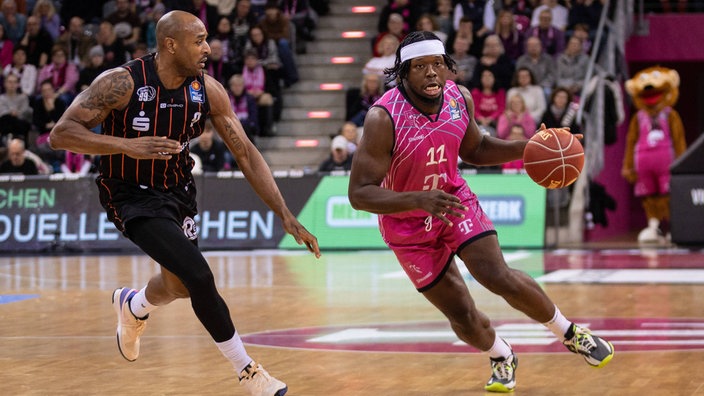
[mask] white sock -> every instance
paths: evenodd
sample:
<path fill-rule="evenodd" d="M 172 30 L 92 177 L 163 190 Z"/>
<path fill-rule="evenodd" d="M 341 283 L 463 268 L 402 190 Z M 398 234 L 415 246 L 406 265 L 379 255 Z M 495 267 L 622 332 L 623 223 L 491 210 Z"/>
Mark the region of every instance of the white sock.
<path fill-rule="evenodd" d="M 133 296 L 130 302 L 130 309 L 134 315 L 138 318 L 144 318 L 151 312 L 158 308 L 158 306 L 152 304 L 147 300 L 146 295 L 146 286 Z"/>
<path fill-rule="evenodd" d="M 510 356 L 512 352 L 510 346 L 502 339 L 497 335 L 495 335 L 494 343 L 490 350 L 487 351 L 490 357 L 495 359 L 500 358 L 506 358 Z"/>
<path fill-rule="evenodd" d="M 231 339 L 220 343 L 216 342 L 217 346 L 225 357 L 230 360 L 238 375 L 253 359 L 248 355 L 239 335 L 236 330 L 235 333 Z"/>
<path fill-rule="evenodd" d="M 555 307 L 555 313 L 552 319 L 544 325 L 556 335 L 560 341 L 565 341 L 565 334 L 571 326 L 572 322 L 567 319 L 560 311 L 556 305 Z"/>

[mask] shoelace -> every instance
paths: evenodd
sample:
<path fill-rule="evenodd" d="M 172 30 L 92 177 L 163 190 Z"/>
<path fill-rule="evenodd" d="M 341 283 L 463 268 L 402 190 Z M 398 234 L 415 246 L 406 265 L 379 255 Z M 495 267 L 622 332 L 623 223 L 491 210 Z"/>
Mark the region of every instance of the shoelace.
<path fill-rule="evenodd" d="M 499 362 L 493 362 L 493 371 L 497 378 L 505 380 L 509 380 L 512 374 L 513 370 L 512 364 L 508 362 L 508 358 L 503 361 Z"/>
<path fill-rule="evenodd" d="M 596 343 L 586 329 L 577 330 L 577 331 L 570 344 L 572 344 L 567 346 L 570 346 L 577 352 L 590 354 L 589 353 L 597 347 Z"/>

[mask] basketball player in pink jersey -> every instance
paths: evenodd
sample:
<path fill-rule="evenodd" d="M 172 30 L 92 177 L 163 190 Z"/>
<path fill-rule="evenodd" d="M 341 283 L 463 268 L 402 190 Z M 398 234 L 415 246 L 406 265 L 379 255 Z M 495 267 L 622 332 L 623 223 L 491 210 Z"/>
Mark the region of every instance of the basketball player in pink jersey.
<path fill-rule="evenodd" d="M 463 261 L 474 278 L 487 289 L 501 296 L 513 307 L 550 329 L 570 351 L 580 354 L 591 366 L 602 367 L 612 359 L 614 352 L 612 344 L 567 319 L 533 279 L 525 273 L 508 267 L 503 258 L 494 226 L 480 206 L 478 200 L 458 171 L 458 159 L 477 165 L 497 165 L 522 158 L 526 142 L 500 140 L 480 133 L 474 117 L 474 103 L 468 90 L 446 79 L 447 72 L 455 67 L 439 39 L 430 32 L 413 32 L 406 37 L 397 50 L 395 66 L 386 71 L 389 77 L 397 80 L 397 86 L 384 94 L 370 109 L 365 119 L 362 139 L 354 157 L 349 186 L 349 198 L 353 208 L 378 214 L 380 231 L 384 239 L 417 289 L 446 316 L 459 339 L 489 355 L 492 374 L 484 389 L 496 392 L 511 392 L 515 387 L 516 356 L 507 342 L 498 337 L 487 316 L 477 309 L 459 269 L 453 264 L 455 254 Z"/>

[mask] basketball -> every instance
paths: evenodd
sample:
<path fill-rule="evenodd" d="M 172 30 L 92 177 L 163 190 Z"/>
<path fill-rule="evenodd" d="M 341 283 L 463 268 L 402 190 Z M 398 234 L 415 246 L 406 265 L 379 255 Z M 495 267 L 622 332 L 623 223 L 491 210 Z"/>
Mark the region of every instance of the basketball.
<path fill-rule="evenodd" d="M 563 188 L 575 182 L 584 166 L 584 152 L 583 147 L 577 138 L 565 128 L 548 128 L 537 132 L 528 142 L 525 148 L 523 156 L 524 168 L 529 177 L 538 184 L 549 189 Z"/>

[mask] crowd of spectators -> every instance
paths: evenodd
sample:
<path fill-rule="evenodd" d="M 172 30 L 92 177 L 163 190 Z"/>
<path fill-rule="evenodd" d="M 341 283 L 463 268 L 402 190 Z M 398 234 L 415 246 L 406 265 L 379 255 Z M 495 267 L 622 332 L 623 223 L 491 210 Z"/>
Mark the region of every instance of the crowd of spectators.
<path fill-rule="evenodd" d="M 204 70 L 228 88 L 233 109 L 242 121 L 248 136 L 256 143 L 256 137 L 274 135 L 275 124 L 280 118 L 283 104 L 281 92 L 299 81 L 295 55 L 305 52 L 305 43 L 315 39 L 314 32 L 319 14 L 329 11 L 325 0 L 63 0 L 0 0 L 0 162 L 8 158 L 11 152 L 22 151 L 39 160 L 38 173 L 95 173 L 97 158 L 50 150 L 47 139 L 49 132 L 71 102 L 102 72 L 156 50 L 156 23 L 162 15 L 173 10 L 183 10 L 198 16 L 206 26 L 211 54 Z M 214 161 L 208 153 L 208 158 L 196 159 L 205 171 L 237 165 L 229 161 Z M 209 153 L 212 148 L 221 148 L 218 136 L 213 137 L 210 145 L 207 136 L 197 143 L 196 152 Z M 25 168 L 9 167 L 15 171 Z"/>
<path fill-rule="evenodd" d="M 580 131 L 573 112 L 579 102 L 594 38 L 604 4 L 604 0 L 496 0 L 492 2 L 481 0 L 389 0 L 379 14 L 376 34 L 372 39 L 368 61 L 362 71 L 363 76 L 374 74 L 384 78 L 382 66 L 394 64 L 382 61 L 383 38 L 391 36 L 400 41 L 413 29 L 432 31 L 444 42 L 448 53 L 456 62 L 456 72 L 449 78 L 471 90 L 475 102 L 476 118 L 482 132 L 505 139 L 529 138 L 543 121 L 547 127 L 570 126 L 575 134 Z M 347 119 L 361 126 L 362 115 L 373 102 L 360 100 L 361 88 L 353 87 L 347 95 Z M 384 89 L 394 86 L 394 82 L 383 80 L 380 86 Z"/>

